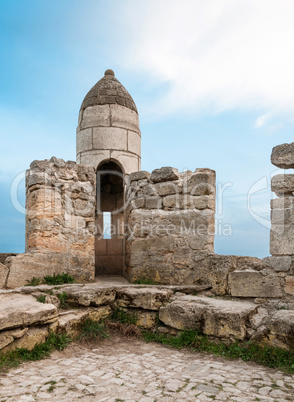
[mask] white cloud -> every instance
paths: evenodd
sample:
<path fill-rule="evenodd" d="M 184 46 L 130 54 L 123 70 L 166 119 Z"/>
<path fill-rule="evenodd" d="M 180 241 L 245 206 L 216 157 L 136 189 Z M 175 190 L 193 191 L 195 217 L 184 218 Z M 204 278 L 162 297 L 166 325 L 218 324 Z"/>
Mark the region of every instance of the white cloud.
<path fill-rule="evenodd" d="M 257 118 L 254 125 L 254 128 L 260 128 L 264 126 L 269 119 L 270 115 L 269 113 L 262 115 Z"/>
<path fill-rule="evenodd" d="M 180 0 L 150 0 L 146 2 L 134 0 L 124 1 L 118 17 L 127 36 L 121 39 L 119 61 L 128 68 L 148 74 L 157 85 L 164 83 L 168 84 L 168 90 L 154 107 L 154 112 L 169 113 L 181 109 L 194 113 L 205 110 L 216 112 L 238 108 L 275 113 L 294 113 L 294 55 L 293 48 L 294 26 L 293 22 L 294 8 L 294 0 Z"/>

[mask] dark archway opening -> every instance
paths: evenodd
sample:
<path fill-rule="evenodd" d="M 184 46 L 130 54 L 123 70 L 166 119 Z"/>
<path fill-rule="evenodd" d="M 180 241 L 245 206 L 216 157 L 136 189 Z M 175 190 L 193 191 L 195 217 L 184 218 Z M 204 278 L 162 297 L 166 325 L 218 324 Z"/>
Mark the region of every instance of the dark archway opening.
<path fill-rule="evenodd" d="M 96 226 L 95 249 L 95 275 L 123 275 L 124 259 L 124 173 L 116 162 L 110 161 L 101 164 L 97 170 L 97 188 L 96 211 Z"/>

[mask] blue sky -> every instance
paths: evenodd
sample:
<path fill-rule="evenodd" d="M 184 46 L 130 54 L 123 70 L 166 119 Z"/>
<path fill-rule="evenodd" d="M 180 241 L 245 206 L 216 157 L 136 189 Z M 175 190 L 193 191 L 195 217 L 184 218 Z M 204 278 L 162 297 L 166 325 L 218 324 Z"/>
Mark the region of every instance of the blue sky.
<path fill-rule="evenodd" d="M 293 46 L 294 28 L 292 20 L 294 5 L 292 0 L 208 0 L 204 2 L 199 0 L 52 0 L 48 1 L 30 0 L 0 0 L 0 107 L 1 129 L 0 187 L 1 193 L 0 222 L 0 252 L 24 252 L 24 215 L 12 206 L 11 197 L 24 204 L 24 181 L 15 189 L 16 177 L 27 169 L 31 161 L 54 156 L 75 160 L 75 133 L 79 108 L 85 94 L 103 75 L 106 68 L 112 68 L 120 81 L 132 95 L 138 107 L 142 134 L 142 169 L 150 171 L 161 166 L 173 166 L 181 170 L 208 167 L 216 170 L 218 190 L 217 224 L 219 228 L 215 243 L 215 252 L 222 254 L 251 255 L 261 257 L 269 255 L 270 176 L 279 170 L 270 164 L 270 151 L 274 145 L 293 141 L 294 107 L 294 55 Z M 221 233 L 225 225 L 231 225 L 233 235 L 225 236 Z M 250 209 L 248 209 L 248 194 L 250 194 Z"/>

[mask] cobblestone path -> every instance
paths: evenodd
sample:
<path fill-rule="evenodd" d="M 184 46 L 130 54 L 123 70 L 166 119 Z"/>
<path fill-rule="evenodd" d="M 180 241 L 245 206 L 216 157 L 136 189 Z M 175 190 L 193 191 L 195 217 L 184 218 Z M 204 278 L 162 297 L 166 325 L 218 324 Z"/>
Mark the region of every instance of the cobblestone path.
<path fill-rule="evenodd" d="M 140 401 L 144 402 L 163 401 L 251 401 L 294 401 L 294 377 L 278 371 L 239 361 L 230 361 L 208 355 L 171 349 L 155 344 L 147 344 L 134 338 L 126 339 L 116 338 L 104 341 L 95 345 L 85 346 L 73 344 L 62 352 L 54 352 L 49 359 L 24 364 L 4 374 L 0 374 L 0 401 L 78 401 Z"/>

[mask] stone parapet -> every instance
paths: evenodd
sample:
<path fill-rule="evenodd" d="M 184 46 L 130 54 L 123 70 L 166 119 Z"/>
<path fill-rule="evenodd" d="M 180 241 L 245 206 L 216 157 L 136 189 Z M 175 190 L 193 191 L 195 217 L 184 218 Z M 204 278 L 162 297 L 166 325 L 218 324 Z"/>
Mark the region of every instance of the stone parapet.
<path fill-rule="evenodd" d="M 14 257 L 10 257 L 8 264 L 10 271 L 7 286 L 12 287 L 23 285 L 34 276 L 42 276 L 55 273 L 68 272 L 79 281 L 88 281 L 94 279 L 94 244 L 95 228 L 96 176 L 93 168 L 76 164 L 75 162 L 62 160 L 53 157 L 49 160 L 34 161 L 26 173 L 26 254 L 20 254 Z"/>
<path fill-rule="evenodd" d="M 126 225 L 127 229 L 126 248 L 127 252 L 126 259 L 126 274 L 129 279 L 136 280 L 139 271 L 147 274 L 153 273 L 154 279 L 161 283 L 176 283 L 175 278 L 180 274 L 181 270 L 194 265 L 194 257 L 196 253 L 212 254 L 214 250 L 215 192 L 215 171 L 208 169 L 197 169 L 193 174 L 191 171 L 180 173 L 176 169 L 169 167 L 154 170 L 151 174 L 143 171 L 135 172 L 130 175 L 126 194 Z M 178 283 L 185 283 L 181 277 Z"/>

